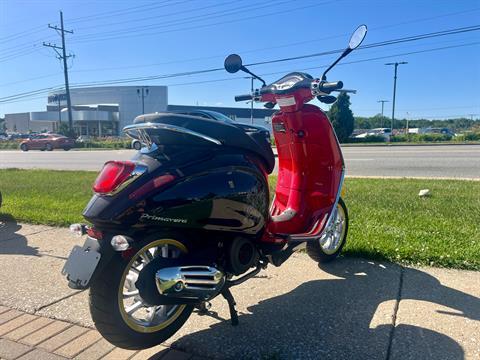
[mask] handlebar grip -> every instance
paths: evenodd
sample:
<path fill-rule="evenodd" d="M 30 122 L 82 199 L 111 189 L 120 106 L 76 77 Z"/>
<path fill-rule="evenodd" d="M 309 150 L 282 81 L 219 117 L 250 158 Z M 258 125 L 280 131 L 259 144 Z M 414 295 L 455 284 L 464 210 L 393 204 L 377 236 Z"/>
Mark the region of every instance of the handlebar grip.
<path fill-rule="evenodd" d="M 332 91 L 342 89 L 343 87 L 343 83 L 342 81 L 339 81 L 335 82 L 325 82 L 320 84 L 319 89 L 319 90 L 323 92 L 328 93 Z"/>
<path fill-rule="evenodd" d="M 235 96 L 235 100 L 236 102 L 250 100 L 254 97 L 250 94 L 246 95 L 239 95 Z"/>

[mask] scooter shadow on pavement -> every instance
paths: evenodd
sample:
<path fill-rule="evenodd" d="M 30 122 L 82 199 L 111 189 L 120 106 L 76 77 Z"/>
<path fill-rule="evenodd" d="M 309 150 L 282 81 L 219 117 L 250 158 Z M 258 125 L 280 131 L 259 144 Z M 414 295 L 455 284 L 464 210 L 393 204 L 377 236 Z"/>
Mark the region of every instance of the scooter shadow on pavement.
<path fill-rule="evenodd" d="M 4 214 L 0 213 L 0 255 L 4 254 L 11 255 L 19 255 L 40 256 L 38 252 L 38 248 L 29 246 L 26 237 L 17 233 L 22 227 L 22 226 L 18 224 L 15 218 L 8 214 Z"/>
<path fill-rule="evenodd" d="M 389 263 L 380 263 L 359 259 L 341 259 L 323 266 L 319 269 L 328 273 L 322 275 L 322 280 L 309 281 L 282 295 L 270 298 L 247 308 L 252 314 L 239 314 L 240 326 L 232 327 L 229 321 L 212 324 L 209 329 L 189 334 L 173 342 L 173 347 L 214 358 L 269 359 L 413 359 L 464 359 L 464 350 L 455 340 L 441 333 L 417 326 L 396 323 L 394 339 L 392 344 L 392 313 L 399 293 L 400 273 L 404 270 L 404 277 L 415 278 L 415 284 L 421 284 L 421 289 L 414 291 L 405 288 L 402 294 L 402 300 L 408 299 L 421 300 L 449 307 L 457 311 L 456 315 L 476 320 L 480 319 L 480 299 L 442 285 L 438 280 L 426 273 L 415 269 L 403 269 L 397 265 Z"/>

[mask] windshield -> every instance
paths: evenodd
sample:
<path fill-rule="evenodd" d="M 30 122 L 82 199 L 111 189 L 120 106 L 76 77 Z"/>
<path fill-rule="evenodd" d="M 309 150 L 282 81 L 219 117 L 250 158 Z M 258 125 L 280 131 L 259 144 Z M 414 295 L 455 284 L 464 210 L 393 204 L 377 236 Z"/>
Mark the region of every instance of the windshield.
<path fill-rule="evenodd" d="M 221 113 L 215 111 L 203 110 L 201 110 L 205 113 L 211 116 L 217 120 L 227 123 L 231 124 L 235 122 L 232 119 L 225 115 Z"/>
<path fill-rule="evenodd" d="M 306 79 L 313 79 L 309 74 L 297 72 L 295 72 L 287 75 L 278 80 L 272 84 L 275 88 L 277 90 L 286 90 L 291 88 L 297 84 L 298 83 Z"/>

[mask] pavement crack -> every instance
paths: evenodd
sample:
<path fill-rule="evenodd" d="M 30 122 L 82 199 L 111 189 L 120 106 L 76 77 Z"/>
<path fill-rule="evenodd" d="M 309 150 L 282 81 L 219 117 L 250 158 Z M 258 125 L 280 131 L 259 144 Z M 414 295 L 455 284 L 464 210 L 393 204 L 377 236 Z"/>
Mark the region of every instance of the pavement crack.
<path fill-rule="evenodd" d="M 12 236 L 2 240 L 0 240 L 0 242 L 5 242 L 9 241 L 16 240 L 20 237 L 21 238 L 27 238 L 28 236 L 37 235 L 37 234 L 50 231 L 55 230 L 54 228 L 46 228 L 48 229 L 44 229 L 30 233 L 22 234 L 17 233 L 13 233 Z"/>
<path fill-rule="evenodd" d="M 397 316 L 401 299 L 402 299 L 403 281 L 405 269 L 403 266 L 400 266 L 400 273 L 398 290 L 395 303 L 394 310 L 392 317 L 392 326 L 390 330 L 389 337 L 388 345 L 387 349 L 386 360 L 390 360 L 391 356 L 392 347 L 393 341 L 395 335 L 395 331 L 397 323 Z"/>
<path fill-rule="evenodd" d="M 68 295 L 67 295 L 52 302 L 41 306 L 33 312 L 36 314 L 40 311 L 48 307 L 56 304 L 60 302 L 76 295 L 81 293 L 86 290 L 80 290 Z"/>

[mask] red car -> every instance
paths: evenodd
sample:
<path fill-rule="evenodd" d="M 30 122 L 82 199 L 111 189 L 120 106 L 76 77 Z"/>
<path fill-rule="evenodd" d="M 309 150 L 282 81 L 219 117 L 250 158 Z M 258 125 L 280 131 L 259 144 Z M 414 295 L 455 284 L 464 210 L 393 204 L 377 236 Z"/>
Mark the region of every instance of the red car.
<path fill-rule="evenodd" d="M 75 142 L 74 140 L 59 134 L 36 134 L 29 137 L 29 138 L 21 142 L 20 147 L 21 151 L 36 150 L 43 150 L 51 151 L 57 148 L 63 149 L 67 151 L 74 147 Z"/>

